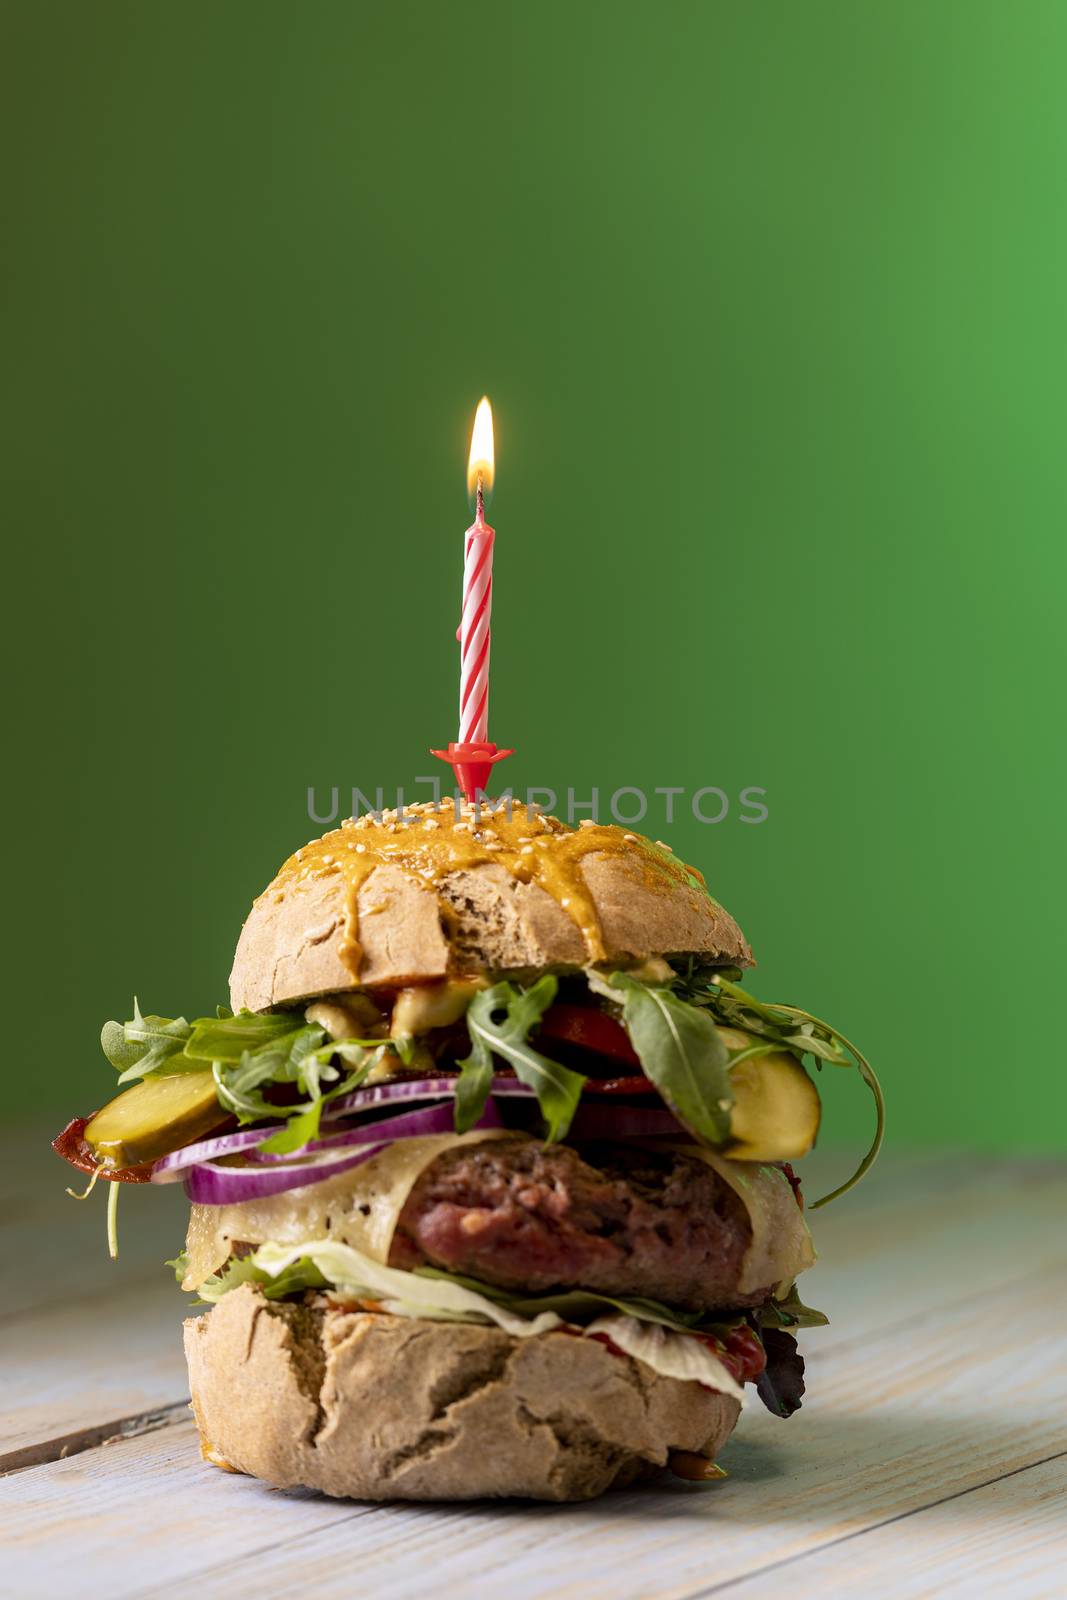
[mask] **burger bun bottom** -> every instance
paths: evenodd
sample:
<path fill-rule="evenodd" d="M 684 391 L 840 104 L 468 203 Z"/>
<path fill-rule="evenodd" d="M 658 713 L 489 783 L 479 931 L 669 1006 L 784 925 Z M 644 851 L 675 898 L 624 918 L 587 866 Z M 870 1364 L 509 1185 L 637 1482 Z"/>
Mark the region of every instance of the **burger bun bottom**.
<path fill-rule="evenodd" d="M 550 1501 L 581 1501 L 663 1467 L 672 1450 L 715 1456 L 737 1422 L 738 1403 L 695 1382 L 668 1378 L 597 1340 L 557 1331 L 520 1339 L 492 1326 L 425 1320 L 269 1299 L 247 1284 L 226 1294 L 211 1312 L 184 1324 L 193 1405 L 206 1460 L 284 1488 L 302 1486 L 336 1497 L 378 1501 L 520 1497 Z"/>

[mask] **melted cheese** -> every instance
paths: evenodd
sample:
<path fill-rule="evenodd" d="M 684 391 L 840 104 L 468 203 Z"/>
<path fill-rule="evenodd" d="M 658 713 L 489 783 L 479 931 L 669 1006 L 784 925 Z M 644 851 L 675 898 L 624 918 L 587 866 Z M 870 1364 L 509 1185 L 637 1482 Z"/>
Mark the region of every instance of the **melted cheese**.
<path fill-rule="evenodd" d="M 748 1212 L 753 1238 L 743 1258 L 737 1288 L 743 1295 L 792 1279 L 815 1263 L 816 1255 L 810 1233 L 789 1181 L 779 1167 L 762 1163 L 730 1160 L 703 1146 L 688 1145 L 676 1147 L 710 1165 L 737 1194 Z"/>
<path fill-rule="evenodd" d="M 235 1243 L 292 1245 L 309 1238 L 325 1238 L 351 1246 L 379 1263 L 387 1264 L 398 1219 L 418 1178 L 438 1155 L 458 1146 L 496 1139 L 524 1139 L 528 1136 L 501 1130 L 441 1135 L 398 1141 L 360 1166 L 334 1178 L 262 1199 L 224 1206 L 193 1205 L 186 1244 L 187 1269 L 182 1288 L 196 1289 L 227 1260 Z M 815 1262 L 815 1253 L 810 1234 L 787 1178 L 777 1166 L 730 1160 L 700 1145 L 679 1143 L 669 1146 L 709 1164 L 740 1197 L 750 1219 L 752 1238 L 743 1258 L 737 1287 L 743 1295 L 792 1279 Z"/>
<path fill-rule="evenodd" d="M 354 1248 L 382 1264 L 387 1262 L 398 1218 L 418 1178 L 437 1156 L 459 1145 L 482 1143 L 491 1139 L 524 1137 L 501 1129 L 399 1140 L 363 1164 L 333 1178 L 261 1199 L 221 1206 L 193 1205 L 186 1242 L 187 1268 L 181 1287 L 195 1290 L 228 1259 L 234 1243 L 287 1245 L 312 1237 L 326 1237 Z"/>

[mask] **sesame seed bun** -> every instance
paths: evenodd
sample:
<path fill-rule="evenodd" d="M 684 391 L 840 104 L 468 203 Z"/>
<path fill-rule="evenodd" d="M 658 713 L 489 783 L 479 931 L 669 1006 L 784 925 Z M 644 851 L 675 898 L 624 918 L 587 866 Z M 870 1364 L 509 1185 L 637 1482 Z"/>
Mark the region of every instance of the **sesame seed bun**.
<path fill-rule="evenodd" d="M 465 808 L 457 815 L 448 802 L 439 809 L 426 805 L 348 822 L 294 854 L 256 901 L 240 935 L 230 980 L 232 1005 L 256 1011 L 293 1004 L 322 994 L 433 981 L 458 973 L 521 974 L 692 955 L 710 963 L 749 966 L 753 956 L 739 926 L 709 894 L 698 872 L 678 860 L 667 847 L 619 827 L 588 823 L 576 829 L 517 805 L 512 817 Z"/>

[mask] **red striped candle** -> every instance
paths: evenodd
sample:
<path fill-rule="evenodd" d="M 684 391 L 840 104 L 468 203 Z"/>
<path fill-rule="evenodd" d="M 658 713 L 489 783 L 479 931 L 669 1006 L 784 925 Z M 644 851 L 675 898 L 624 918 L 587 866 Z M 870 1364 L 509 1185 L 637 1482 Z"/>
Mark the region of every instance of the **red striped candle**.
<path fill-rule="evenodd" d="M 483 396 L 477 410 L 472 436 L 468 470 L 468 485 L 476 491 L 476 520 L 466 533 L 460 642 L 461 662 L 460 707 L 458 743 L 463 744 L 483 742 L 488 739 L 488 702 L 494 530 L 484 521 L 484 491 L 492 486 L 494 469 L 494 450 L 492 416 L 488 398 Z"/>
<path fill-rule="evenodd" d="M 466 799 L 473 802 L 483 793 L 494 764 L 515 752 L 511 749 L 499 750 L 488 738 L 488 698 L 493 554 L 495 534 L 484 518 L 484 492 L 492 487 L 494 472 L 493 418 L 487 396 L 482 398 L 476 413 L 468 466 L 468 490 L 477 494 L 475 523 L 466 531 L 461 625 L 457 631 L 461 649 L 461 669 L 459 737 L 444 750 L 432 750 L 433 754 L 450 765 Z"/>

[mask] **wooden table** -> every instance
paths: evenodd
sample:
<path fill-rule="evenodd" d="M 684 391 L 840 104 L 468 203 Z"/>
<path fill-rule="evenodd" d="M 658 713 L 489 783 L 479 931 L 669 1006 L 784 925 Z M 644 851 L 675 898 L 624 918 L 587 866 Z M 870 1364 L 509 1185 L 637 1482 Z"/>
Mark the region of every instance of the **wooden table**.
<path fill-rule="evenodd" d="M 859 1191 L 814 1217 L 822 1261 L 805 1281 L 805 1295 L 831 1315 L 831 1327 L 805 1335 L 810 1393 L 801 1412 L 784 1424 L 752 1404 L 721 1458 L 730 1479 L 707 1487 L 670 1480 L 584 1505 L 368 1506 L 273 1489 L 203 1465 L 189 1413 L 178 1329 L 185 1303 L 160 1260 L 178 1252 L 184 1226 L 180 1192 L 127 1190 L 120 1210 L 121 1262 L 106 1260 L 102 1196 L 80 1206 L 64 1197 L 65 1169 L 26 1132 L 11 1140 L 2 1165 L 5 1292 L 0 1321 L 4 1394 L 0 1457 L 4 1545 L 0 1590 L 15 1597 L 101 1594 L 112 1600 L 189 1592 L 224 1600 L 426 1595 L 682 1600 L 709 1595 L 816 1597 L 1057 1597 L 1067 1594 L 1067 1274 L 1067 1166 L 962 1155 L 888 1157 Z"/>

